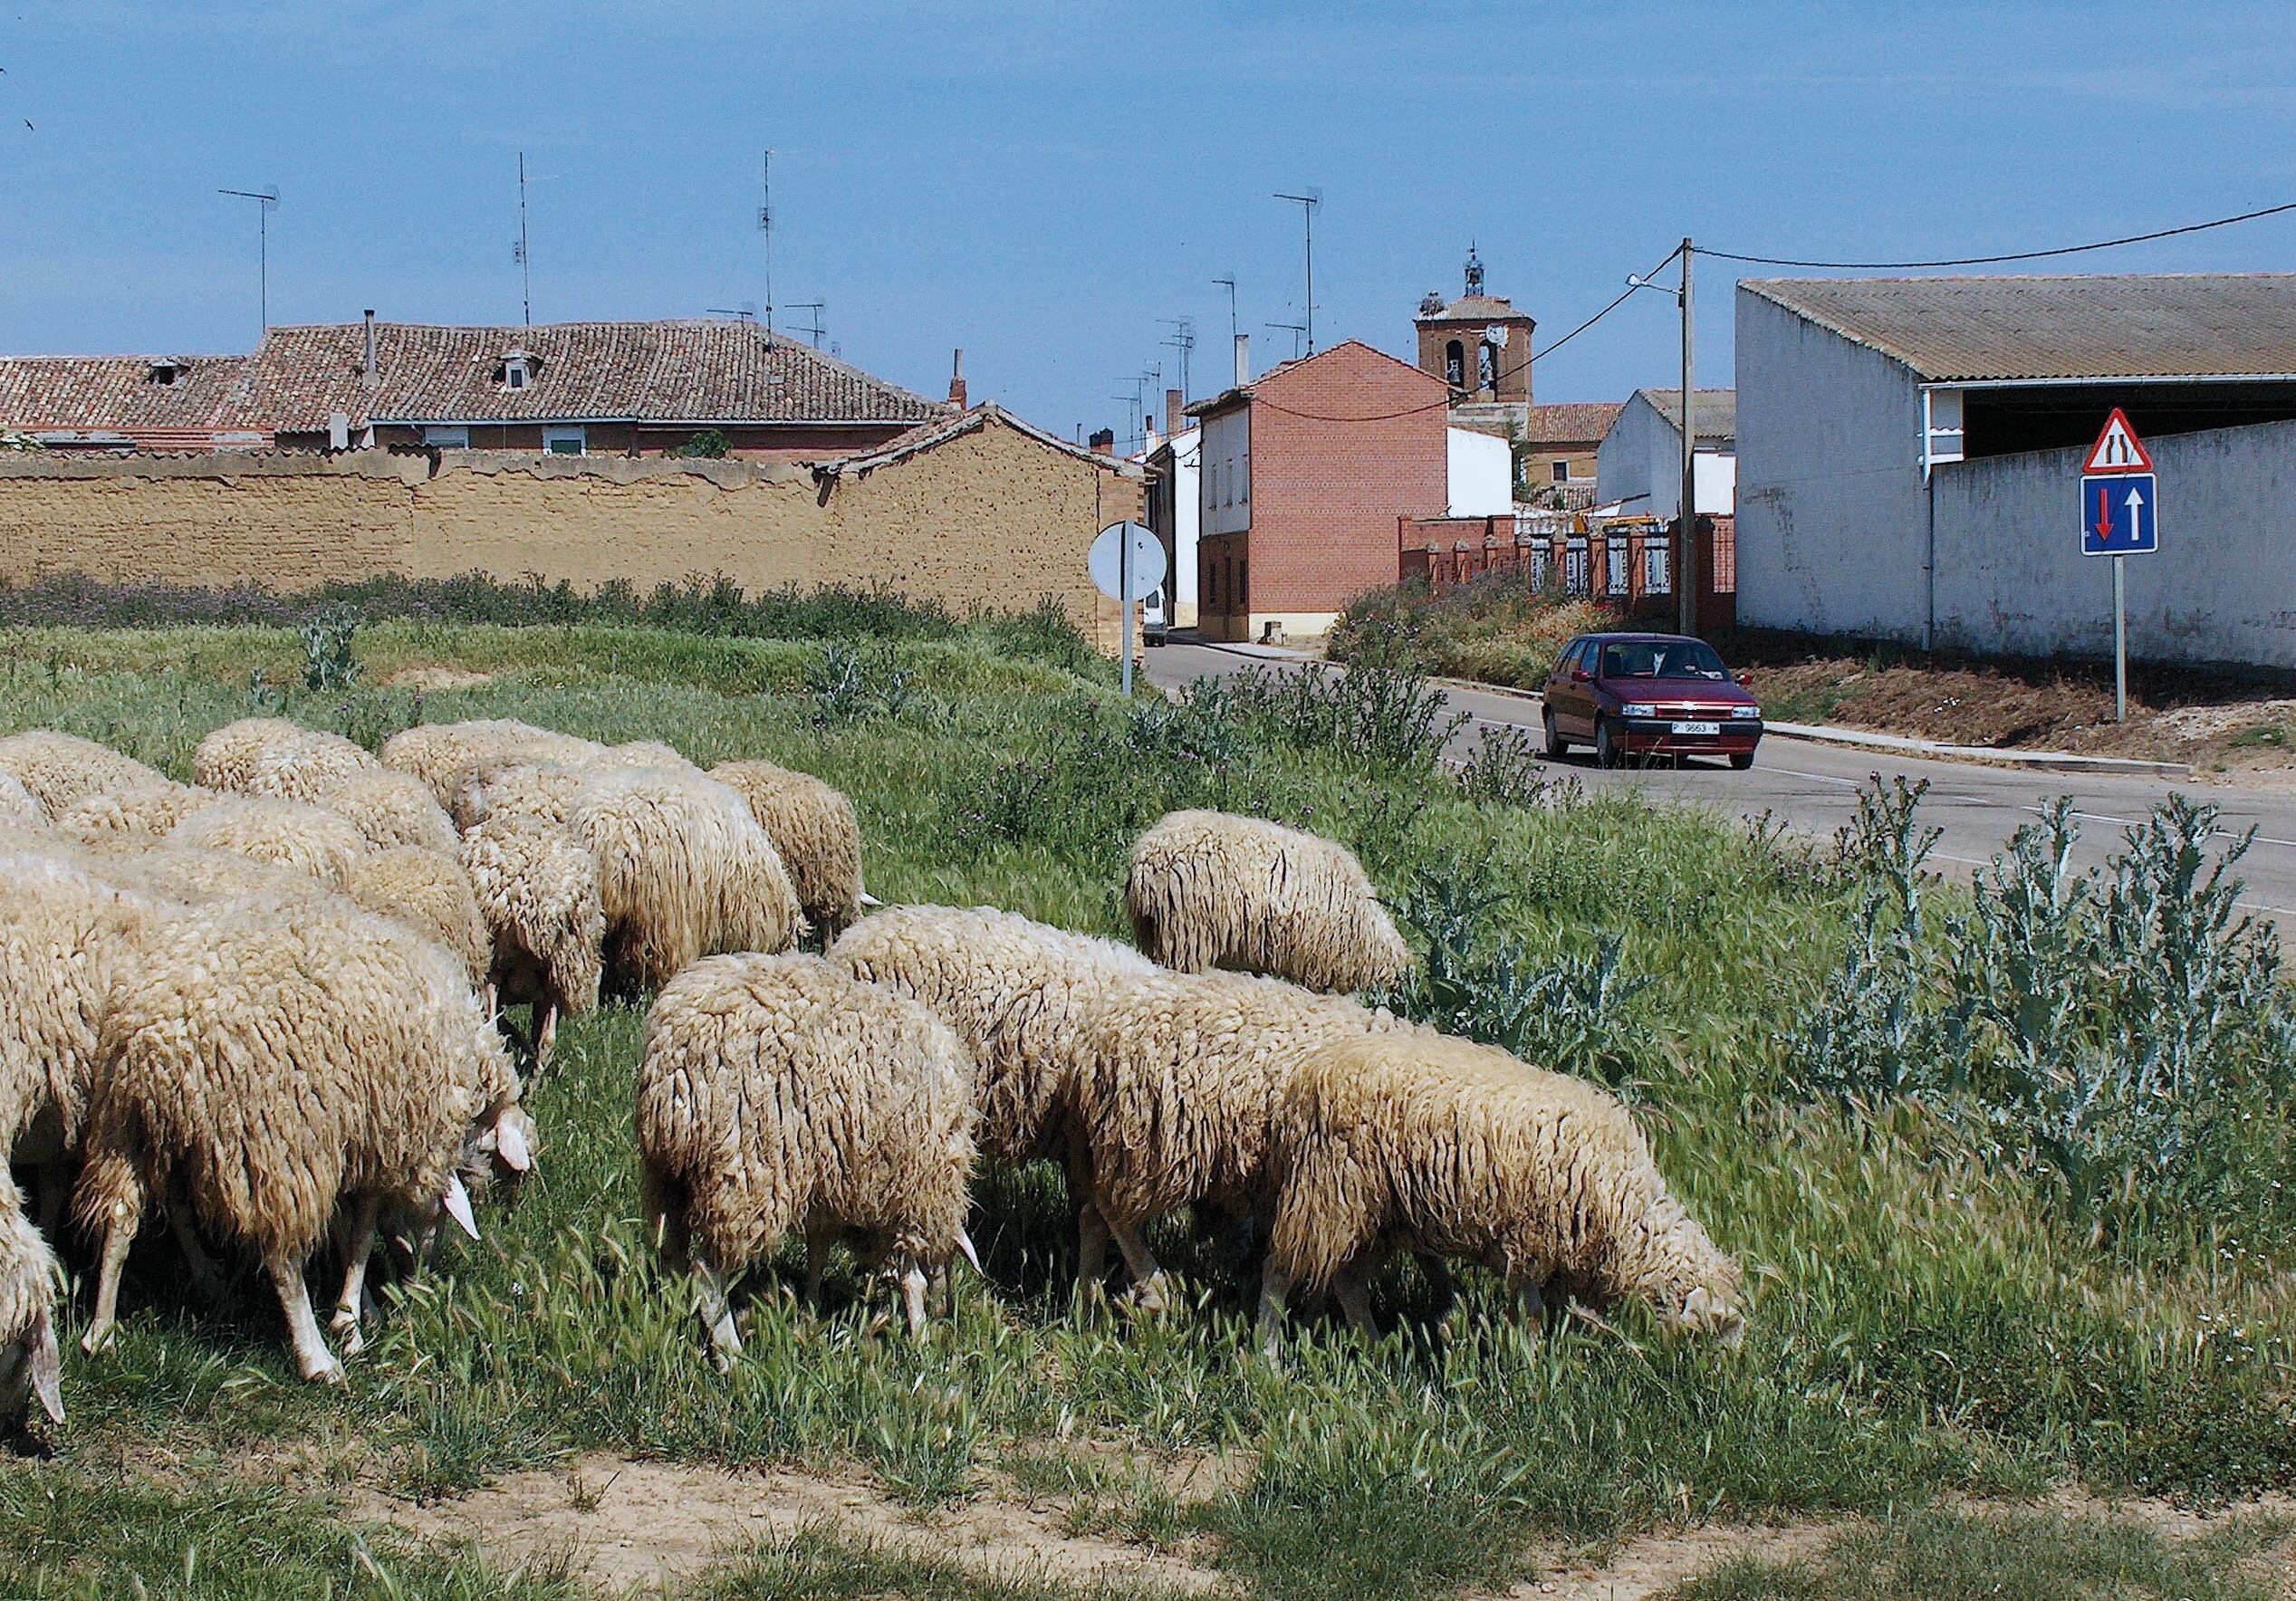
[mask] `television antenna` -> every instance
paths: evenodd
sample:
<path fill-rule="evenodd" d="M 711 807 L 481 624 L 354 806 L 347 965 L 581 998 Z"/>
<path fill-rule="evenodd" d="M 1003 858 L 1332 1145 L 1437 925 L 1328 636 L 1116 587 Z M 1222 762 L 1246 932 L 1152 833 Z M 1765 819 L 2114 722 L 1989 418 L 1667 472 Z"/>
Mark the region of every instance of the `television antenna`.
<path fill-rule="evenodd" d="M 1270 322 L 1263 325 L 1273 331 L 1289 331 L 1294 333 L 1294 360 L 1299 359 L 1302 353 L 1302 345 L 1308 335 L 1308 327 L 1305 323 Z"/>
<path fill-rule="evenodd" d="M 733 318 L 745 324 L 754 324 L 758 318 L 758 307 L 755 302 L 745 301 L 738 309 L 715 307 L 706 308 L 706 312 L 710 314 Z"/>
<path fill-rule="evenodd" d="M 1307 351 L 1311 354 L 1315 347 L 1313 331 L 1312 219 L 1322 202 L 1322 192 L 1319 187 L 1311 187 L 1305 193 L 1278 193 L 1272 197 L 1279 200 L 1302 205 L 1305 235 L 1305 297 L 1303 331 Z"/>
<path fill-rule="evenodd" d="M 764 327 L 770 338 L 773 325 L 773 264 L 772 243 L 771 173 L 772 148 L 764 150 L 763 166 L 763 197 L 758 212 L 758 224 L 764 241 Z"/>
<path fill-rule="evenodd" d="M 527 191 L 529 184 L 553 180 L 546 177 L 527 176 L 523 149 L 517 156 L 519 233 L 512 246 L 513 260 L 521 268 L 522 286 L 522 317 L 524 326 L 532 327 L 530 248 Z"/>
<path fill-rule="evenodd" d="M 1174 328 L 1174 334 L 1159 342 L 1177 350 L 1181 391 L 1185 401 L 1189 388 L 1190 357 L 1196 343 L 1195 325 L 1192 319 L 1184 316 L 1171 319 L 1158 319 L 1158 322 Z"/>
<path fill-rule="evenodd" d="M 1213 280 L 1215 285 L 1226 289 L 1230 304 L 1231 322 L 1231 343 L 1240 333 L 1237 314 L 1237 281 L 1232 273 Z"/>
<path fill-rule="evenodd" d="M 226 188 L 217 190 L 220 195 L 248 199 L 256 203 L 259 223 L 259 317 L 264 331 L 268 331 L 267 293 L 267 217 L 280 205 L 280 191 L 275 184 L 254 191 Z"/>
<path fill-rule="evenodd" d="M 812 312 L 811 323 L 798 323 L 796 327 L 809 335 L 809 342 L 816 349 L 820 349 L 823 331 L 821 316 L 826 302 L 793 302 L 791 309 Z"/>

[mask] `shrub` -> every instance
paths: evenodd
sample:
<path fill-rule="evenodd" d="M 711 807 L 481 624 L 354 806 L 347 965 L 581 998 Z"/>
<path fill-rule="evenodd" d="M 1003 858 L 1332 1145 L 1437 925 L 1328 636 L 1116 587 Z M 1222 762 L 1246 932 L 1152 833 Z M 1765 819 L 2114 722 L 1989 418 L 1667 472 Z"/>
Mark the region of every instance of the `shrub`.
<path fill-rule="evenodd" d="M 890 640 L 876 639 L 857 644 L 833 638 L 822 647 L 818 662 L 807 672 L 812 719 L 817 725 L 845 724 L 870 716 L 898 714 L 910 702 L 912 676 L 899 665 Z"/>
<path fill-rule="evenodd" d="M 731 454 L 731 441 L 723 431 L 713 428 L 699 431 L 686 441 L 675 453 L 677 456 L 691 459 L 725 459 Z"/>
<path fill-rule="evenodd" d="M 360 666 L 353 651 L 354 638 L 360 619 L 355 609 L 339 603 L 322 608 L 304 623 L 302 632 L 305 651 L 305 686 L 320 693 L 331 693 L 350 687 L 360 677 Z"/>
<path fill-rule="evenodd" d="M 1219 693 L 1236 716 L 1261 723 L 1273 737 L 1296 749 L 1334 748 L 1392 770 L 1432 770 L 1453 736 L 1470 720 L 1465 713 L 1447 713 L 1442 690 L 1414 673 L 1381 666 L 1343 671 L 1318 665 L 1285 674 L 1254 666 L 1231 676 Z"/>
<path fill-rule="evenodd" d="M 1526 808 L 1543 804 L 1558 786 L 1546 774 L 1544 764 L 1523 729 L 1511 725 L 1484 727 L 1476 751 L 1461 765 L 1455 777 L 1462 794 L 1470 800 L 1499 805 Z"/>

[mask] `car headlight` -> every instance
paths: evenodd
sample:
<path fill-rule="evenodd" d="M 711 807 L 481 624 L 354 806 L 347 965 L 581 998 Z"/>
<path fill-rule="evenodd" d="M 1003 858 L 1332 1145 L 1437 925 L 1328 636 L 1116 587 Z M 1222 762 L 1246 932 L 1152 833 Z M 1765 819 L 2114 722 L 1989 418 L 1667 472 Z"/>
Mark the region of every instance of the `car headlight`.
<path fill-rule="evenodd" d="M 1755 719 L 1760 717 L 1761 714 L 1759 706 L 1752 705 L 1735 705 L 1731 710 L 1731 716 L 1734 719 Z"/>
<path fill-rule="evenodd" d="M 1657 710 L 1654 705 L 1647 703 L 1629 703 L 1622 705 L 1621 710 L 1622 714 L 1628 717 L 1648 718 L 1656 715 Z"/>

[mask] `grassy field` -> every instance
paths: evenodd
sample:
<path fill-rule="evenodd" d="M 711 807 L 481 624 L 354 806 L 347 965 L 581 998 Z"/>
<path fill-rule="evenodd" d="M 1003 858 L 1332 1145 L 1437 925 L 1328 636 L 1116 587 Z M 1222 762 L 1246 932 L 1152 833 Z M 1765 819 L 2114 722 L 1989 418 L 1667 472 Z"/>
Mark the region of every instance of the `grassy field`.
<path fill-rule="evenodd" d="M 511 1570 L 353 1515 L 379 1494 L 435 1502 L 586 1452 L 862 1481 L 926 1528 L 997 1500 L 1053 1503 L 1073 1528 L 1186 1561 L 1254 1597 L 1451 1596 L 1656 1528 L 1840 1515 L 1861 1520 L 1832 1547 L 1791 1559 L 1724 1563 L 1687 1596 L 2248 1595 L 2287 1528 L 2256 1517 L 2187 1540 L 2083 1513 L 2033 1510 L 2007 1523 L 1965 1509 L 2070 1485 L 2214 1507 L 2296 1483 L 2287 1106 L 2258 1103 L 2244 1132 L 2204 1127 L 2167 1154 L 2209 1181 L 2167 1207 L 2072 1183 L 1964 1104 L 1984 1092 L 1972 1016 L 1933 973 L 1905 1005 L 1930 1023 L 1851 1040 L 1850 1014 L 1906 1000 L 1862 946 L 1904 924 L 1886 840 L 1847 860 L 1702 816 L 1518 781 L 1463 786 L 1413 753 L 1266 704 L 1124 707 L 1097 668 L 1080 677 L 1015 635 L 962 626 L 877 647 L 591 623 L 519 628 L 401 619 L 359 628 L 348 686 L 307 690 L 305 638 L 290 628 L 14 629 L 0 634 L 0 730 L 47 724 L 92 735 L 182 776 L 201 732 L 260 709 L 377 741 L 408 721 L 510 714 L 606 740 L 666 739 L 701 762 L 759 754 L 815 771 L 853 795 L 864 821 L 869 887 L 888 901 L 987 902 L 1090 933 L 1119 934 L 1118 884 L 1128 836 L 1173 804 L 1219 803 L 1301 822 L 1353 842 L 1384 889 L 1439 932 L 1445 974 L 1416 1003 L 1480 1018 L 1499 992 L 1547 997 L 1500 1031 L 1527 1053 L 1603 1076 L 1633 1100 L 1676 1191 L 1751 1270 L 1752 1326 L 1739 1350 L 1672 1341 L 1631 1307 L 1608 1330 L 1567 1321 L 1542 1336 L 1499 1318 L 1494 1287 L 1470 1279 L 1447 1325 L 1407 1271 L 1381 1287 L 1382 1343 L 1304 1320 L 1281 1365 L 1254 1357 L 1244 1272 L 1177 1224 L 1158 1241 L 1197 1293 L 1172 1315 L 1140 1322 L 1072 1309 L 1062 1185 L 1049 1169 L 985 1177 L 974 1225 L 988 1279 L 959 1280 L 956 1321 L 914 1347 L 871 1324 L 884 1304 L 847 1270 L 822 1319 L 761 1293 L 747 1357 L 723 1378 L 702 1358 L 684 1289 L 657 1273 L 639 1229 L 629 1105 L 643 1013 L 615 1006 L 570 1024 L 533 1103 L 545 1142 L 537 1179 L 395 1303 L 342 1394 L 296 1383 L 267 1288 L 250 1271 L 221 1309 L 193 1299 L 159 1251 L 135 1260 L 116 1357 L 66 1362 L 69 1427 L 0 1464 L 0 1564 L 10 1595 L 218 1596 L 568 1596 L 592 1593 L 564 1564 Z M 988 1579 L 950 1557 L 822 1525 L 727 1552 L 677 1589 L 697 1596 L 1096 1594 L 1059 1572 Z M 1931 894 L 1902 944 L 1945 964 L 1971 901 Z M 2276 1063 L 2287 995 L 2268 983 L 2227 1021 Z M 1857 1075 L 1876 1050 L 1907 1056 L 1883 1094 Z M 2054 1576 L 1996 1592 L 2042 1555 Z M 1503 893 L 1444 902 L 1461 882 Z"/>

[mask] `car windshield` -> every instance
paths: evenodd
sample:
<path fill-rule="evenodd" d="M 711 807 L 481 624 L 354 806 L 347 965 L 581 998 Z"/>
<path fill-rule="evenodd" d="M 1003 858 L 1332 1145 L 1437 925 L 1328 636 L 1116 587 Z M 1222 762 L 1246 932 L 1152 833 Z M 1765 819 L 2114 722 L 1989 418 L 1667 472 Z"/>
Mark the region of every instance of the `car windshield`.
<path fill-rule="evenodd" d="M 1606 644 L 1602 650 L 1602 676 L 1606 678 L 1701 679 L 1724 680 L 1728 674 L 1715 650 L 1700 640 L 1631 640 Z"/>

